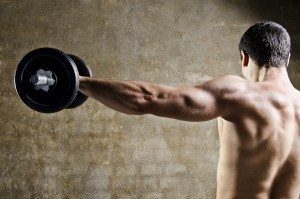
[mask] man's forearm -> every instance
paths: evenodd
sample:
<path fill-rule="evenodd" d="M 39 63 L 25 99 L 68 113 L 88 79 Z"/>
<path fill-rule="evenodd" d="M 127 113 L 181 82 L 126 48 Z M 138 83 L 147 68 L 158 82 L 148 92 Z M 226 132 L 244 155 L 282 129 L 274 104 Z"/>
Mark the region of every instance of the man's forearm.
<path fill-rule="evenodd" d="M 105 105 L 117 111 L 128 114 L 143 114 L 143 106 L 146 106 L 155 94 L 151 88 L 151 84 L 143 82 L 135 81 L 105 81 L 95 78 L 84 77 L 80 77 L 80 92 L 90 97 L 91 97 Z"/>

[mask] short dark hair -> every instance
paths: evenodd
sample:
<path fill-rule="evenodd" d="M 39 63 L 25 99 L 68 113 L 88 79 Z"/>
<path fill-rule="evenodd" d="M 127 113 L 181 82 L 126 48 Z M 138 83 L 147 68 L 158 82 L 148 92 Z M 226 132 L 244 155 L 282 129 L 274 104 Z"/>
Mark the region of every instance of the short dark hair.
<path fill-rule="evenodd" d="M 240 51 L 244 50 L 256 63 L 260 67 L 264 66 L 269 67 L 271 66 L 276 67 L 287 66 L 288 62 L 289 54 L 291 50 L 291 44 L 290 37 L 287 31 L 284 27 L 277 23 L 270 21 L 260 22 L 255 24 L 248 29 L 243 35 L 240 41 L 239 46 Z"/>

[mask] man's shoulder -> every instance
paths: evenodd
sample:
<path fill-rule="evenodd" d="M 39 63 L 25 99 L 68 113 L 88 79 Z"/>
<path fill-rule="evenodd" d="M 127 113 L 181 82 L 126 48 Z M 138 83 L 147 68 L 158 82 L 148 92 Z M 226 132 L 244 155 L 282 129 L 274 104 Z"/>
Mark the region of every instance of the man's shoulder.
<path fill-rule="evenodd" d="M 247 105 L 249 101 L 247 97 L 248 95 L 252 93 L 254 89 L 252 89 L 251 82 L 250 82 L 243 78 L 235 75 L 223 75 L 225 76 L 221 76 L 214 79 L 212 84 L 216 91 L 217 95 L 216 95 L 218 103 L 222 108 L 224 112 L 223 118 L 227 120 L 232 122 L 236 120 L 236 117 L 240 117 L 240 112 L 244 112 L 245 108 L 249 107 Z"/>
<path fill-rule="evenodd" d="M 236 75 L 222 75 L 224 76 L 219 76 L 212 79 L 204 84 L 205 87 L 209 87 L 210 89 L 211 90 L 218 94 L 218 96 L 223 97 L 225 97 L 230 94 L 235 94 L 240 93 L 249 89 L 249 82 L 245 79 Z"/>

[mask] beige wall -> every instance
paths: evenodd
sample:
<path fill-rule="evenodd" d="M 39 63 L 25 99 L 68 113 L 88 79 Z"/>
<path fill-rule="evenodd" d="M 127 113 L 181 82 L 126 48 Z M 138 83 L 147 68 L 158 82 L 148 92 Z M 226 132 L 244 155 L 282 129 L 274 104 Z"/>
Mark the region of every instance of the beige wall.
<path fill-rule="evenodd" d="M 275 20 L 286 26 L 291 33 L 293 44 L 292 62 L 289 70 L 294 85 L 300 89 L 299 50 L 300 46 L 299 15 L 300 4 L 296 1 L 275 1 L 270 5 L 265 1 L 177 0 L 156 1 L 144 0 L 119 1 L 115 0 L 76 0 L 70 1 L 48 0 L 0 0 L 0 103 L 1 107 L 0 124 L 0 198 L 203 198 L 214 199 L 216 190 L 216 170 L 218 158 L 218 138 L 216 120 L 202 123 L 185 122 L 148 115 L 142 116 L 130 116 L 116 112 L 91 99 L 79 108 L 64 111 L 54 114 L 42 114 L 32 111 L 21 102 L 14 89 L 13 78 L 17 63 L 25 53 L 35 48 L 47 46 L 58 48 L 81 57 L 91 66 L 94 76 L 108 80 L 138 80 L 169 85 L 195 85 L 219 75 L 230 74 L 241 75 L 239 65 L 238 43 L 241 36 L 248 26 L 259 20 Z"/>

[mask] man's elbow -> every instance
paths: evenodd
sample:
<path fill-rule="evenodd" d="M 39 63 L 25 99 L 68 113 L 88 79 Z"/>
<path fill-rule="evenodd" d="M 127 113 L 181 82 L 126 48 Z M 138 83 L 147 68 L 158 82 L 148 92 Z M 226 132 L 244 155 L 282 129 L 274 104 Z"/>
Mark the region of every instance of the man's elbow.
<path fill-rule="evenodd" d="M 138 98 L 137 99 L 136 103 L 135 103 L 136 105 L 133 110 L 131 114 L 138 115 L 148 114 L 152 112 L 152 105 L 154 101 L 154 97 L 151 95 L 144 95 Z"/>

